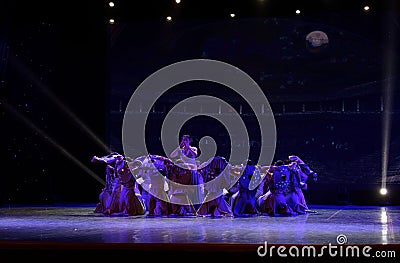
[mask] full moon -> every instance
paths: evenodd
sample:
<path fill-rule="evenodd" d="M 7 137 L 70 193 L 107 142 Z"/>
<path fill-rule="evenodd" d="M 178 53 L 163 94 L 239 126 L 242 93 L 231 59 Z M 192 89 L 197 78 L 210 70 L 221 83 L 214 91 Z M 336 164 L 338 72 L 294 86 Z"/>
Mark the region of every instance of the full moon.
<path fill-rule="evenodd" d="M 312 52 L 317 52 L 324 48 L 328 45 L 329 41 L 327 34 L 321 31 L 313 31 L 307 35 L 306 38 L 306 47 Z"/>

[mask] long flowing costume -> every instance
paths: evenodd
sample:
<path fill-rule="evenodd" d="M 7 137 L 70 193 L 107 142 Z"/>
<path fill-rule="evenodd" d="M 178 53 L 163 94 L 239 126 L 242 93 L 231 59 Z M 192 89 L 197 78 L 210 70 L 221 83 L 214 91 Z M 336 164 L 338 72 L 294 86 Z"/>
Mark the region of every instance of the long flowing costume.
<path fill-rule="evenodd" d="M 166 182 L 166 178 L 168 170 L 172 165 L 172 161 L 167 158 L 160 156 L 152 155 L 144 161 L 142 166 L 140 167 L 141 171 L 141 176 L 145 178 L 144 180 L 149 181 L 149 192 L 150 194 L 148 212 L 148 216 L 167 216 L 171 214 L 172 210 L 168 194 L 167 193 L 168 189 L 168 185 Z M 149 165 L 150 161 L 153 165 Z M 161 199 L 157 197 L 156 196 L 162 197 Z"/>
<path fill-rule="evenodd" d="M 111 198 L 113 185 L 114 173 L 115 170 L 113 166 L 107 164 L 106 169 L 106 184 L 102 191 L 99 195 L 99 202 L 96 206 L 94 212 L 99 213 L 105 213 L 110 207 Z"/>
<path fill-rule="evenodd" d="M 317 174 L 311 170 L 309 166 L 297 156 L 292 157 L 295 161 L 291 163 L 290 167 L 291 173 L 291 178 L 288 187 L 286 195 L 286 199 L 288 204 L 292 209 L 295 212 L 299 214 L 304 214 L 310 211 L 308 207 L 304 196 L 303 191 L 307 189 L 307 180 L 310 178 L 315 181 L 317 180 Z"/>
<path fill-rule="evenodd" d="M 91 159 L 93 163 L 100 163 L 107 164 L 106 169 L 106 185 L 103 189 L 99 196 L 99 203 L 96 205 L 95 212 L 100 212 L 105 214 L 109 214 L 113 211 L 118 212 L 119 210 L 118 203 L 119 195 L 121 188 L 115 169 L 115 164 L 118 159 L 122 159 L 123 156 L 115 152 L 110 153 L 110 154 L 100 157 L 95 156 Z"/>
<path fill-rule="evenodd" d="M 209 182 L 213 180 L 218 180 L 209 185 L 205 189 L 205 196 L 204 201 L 198 209 L 197 214 L 201 216 L 231 216 L 233 215 L 231 207 L 225 199 L 223 189 L 220 185 L 230 185 L 230 178 L 231 180 L 230 170 L 228 166 L 229 165 L 225 158 L 221 157 L 214 157 L 201 167 L 199 167 L 199 172 L 203 179 L 205 183 Z"/>
<path fill-rule="evenodd" d="M 178 157 L 184 164 L 185 165 L 191 168 L 192 169 L 189 169 L 191 176 L 191 185 L 199 185 L 203 184 L 203 178 L 199 172 L 197 170 L 196 155 L 192 152 L 190 152 L 186 154 L 181 149 L 178 153 Z M 200 201 L 204 200 L 204 191 L 201 187 L 197 187 L 193 192 L 189 192 L 188 195 L 189 200 L 196 200 Z M 195 209 L 198 209 L 200 205 L 196 204 L 194 204 Z"/>
<path fill-rule="evenodd" d="M 256 206 L 256 199 L 255 197 L 257 192 L 257 188 L 251 190 L 249 186 L 254 173 L 256 172 L 255 166 L 251 165 L 246 165 L 246 166 L 238 182 L 238 190 L 232 197 L 232 207 L 233 215 L 238 217 L 245 216 L 258 215 L 259 213 Z"/>
<path fill-rule="evenodd" d="M 178 185 L 174 185 L 172 182 L 169 186 L 170 199 L 171 203 L 172 215 L 179 216 L 196 215 L 196 210 L 191 202 L 189 198 L 189 193 L 184 189 Z M 173 164 L 168 170 L 167 175 L 169 180 L 178 184 L 187 185 L 192 185 L 192 171 L 188 169 L 183 168 L 177 165 Z"/>
<path fill-rule="evenodd" d="M 139 215 L 144 215 L 145 209 L 144 203 L 139 193 L 135 192 L 135 180 L 131 172 L 130 168 L 125 160 L 121 160 L 116 162 L 116 173 L 118 174 L 119 182 L 121 185 L 121 190 L 119 198 L 119 210 L 121 215 L 128 215 L 132 216 Z"/>
<path fill-rule="evenodd" d="M 290 168 L 286 165 L 282 165 L 280 166 L 275 166 L 271 167 L 270 171 L 272 174 L 272 176 L 268 183 L 269 185 L 269 191 L 263 195 L 258 198 L 258 207 L 261 213 L 266 214 L 270 216 L 275 216 L 282 215 L 287 216 L 295 214 L 287 203 L 285 195 L 289 184 L 290 174 Z"/>
<path fill-rule="evenodd" d="M 94 212 L 110 215 L 144 215 L 147 208 L 149 216 L 166 216 L 170 215 L 185 216 L 189 215 L 212 216 L 243 216 L 258 215 L 260 212 L 271 216 L 284 215 L 296 215 L 311 212 L 308 208 L 303 192 L 307 187 L 307 179 L 317 180 L 317 174 L 297 156 L 288 156 L 292 163 L 285 165 L 264 167 L 249 165 L 232 166 L 222 157 L 214 157 L 197 167 L 195 153 L 189 152 L 186 156 L 181 149 L 178 154 L 183 166 L 179 166 L 166 157 L 155 155 L 142 156 L 128 163 L 123 156 L 115 152 L 102 157 L 93 157 L 92 162 L 106 164 L 106 184 L 99 196 L 99 201 Z M 194 191 L 190 192 L 175 183 L 183 185 L 195 185 L 212 182 L 212 184 L 204 184 L 205 188 L 197 187 Z M 149 197 L 148 202 L 144 202 L 139 187 L 148 189 Z M 191 200 L 197 200 L 202 203 L 198 208 L 194 206 Z M 243 171 L 236 184 L 232 186 L 233 179 L 240 175 L 239 171 Z M 232 195 L 229 201 L 227 193 L 226 189 Z M 261 169 L 266 176 L 260 176 Z M 130 168 L 135 163 L 135 169 Z M 167 178 L 172 182 L 167 184 Z M 229 189 L 223 188 L 229 185 Z"/>
<path fill-rule="evenodd" d="M 290 177 L 289 182 L 286 193 L 286 201 L 288 205 L 289 205 L 293 212 L 300 214 L 305 214 L 308 209 L 302 190 L 306 177 L 304 173 L 301 170 L 297 163 L 292 163 L 290 166 Z"/>
<path fill-rule="evenodd" d="M 120 211 L 119 201 L 120 197 L 122 186 L 120 182 L 119 174 L 115 171 L 115 176 L 113 181 L 112 190 L 109 206 L 109 210 L 108 208 L 104 213 L 110 215 L 115 213 L 119 213 Z"/>

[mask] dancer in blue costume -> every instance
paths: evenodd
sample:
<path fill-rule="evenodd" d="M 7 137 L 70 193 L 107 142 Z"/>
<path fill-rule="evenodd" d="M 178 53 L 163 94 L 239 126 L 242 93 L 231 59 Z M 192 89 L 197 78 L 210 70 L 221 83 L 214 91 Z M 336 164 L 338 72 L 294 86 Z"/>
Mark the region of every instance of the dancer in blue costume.
<path fill-rule="evenodd" d="M 288 162 L 291 163 L 291 176 L 286 195 L 287 202 L 294 212 L 301 214 L 308 213 L 316 213 L 316 211 L 310 210 L 307 206 L 303 191 L 307 190 L 307 181 L 310 180 L 317 181 L 317 174 L 313 171 L 310 168 L 306 163 L 297 156 L 291 155 L 289 158 Z"/>
<path fill-rule="evenodd" d="M 287 203 L 285 195 L 289 184 L 290 180 L 291 171 L 289 166 L 284 164 L 283 160 L 278 160 L 274 165 L 269 168 L 268 172 L 268 179 L 265 181 L 268 185 L 268 191 L 263 195 L 258 198 L 258 207 L 261 213 L 266 214 L 270 216 L 287 216 L 296 215 L 291 208 Z"/>
<path fill-rule="evenodd" d="M 256 206 L 256 200 L 257 188 L 251 189 L 250 185 L 254 174 L 258 172 L 256 169 L 255 165 L 252 164 L 251 160 L 247 160 L 244 164 L 244 170 L 237 183 L 237 191 L 233 194 L 231 203 L 232 207 L 233 215 L 237 217 L 251 216 L 258 215 L 259 213 Z"/>

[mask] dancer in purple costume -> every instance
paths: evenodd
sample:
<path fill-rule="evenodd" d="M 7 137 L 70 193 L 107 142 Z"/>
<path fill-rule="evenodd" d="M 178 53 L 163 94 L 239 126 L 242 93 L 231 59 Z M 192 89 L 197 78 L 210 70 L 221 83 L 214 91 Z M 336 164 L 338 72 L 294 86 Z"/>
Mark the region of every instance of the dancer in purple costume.
<path fill-rule="evenodd" d="M 110 205 L 111 198 L 113 186 L 114 174 L 115 170 L 113 166 L 107 164 L 106 169 L 106 184 L 104 188 L 102 190 L 99 196 L 99 201 L 95 208 L 94 212 L 99 213 L 103 213 L 107 211 L 109 209 Z"/>
<path fill-rule="evenodd" d="M 102 157 L 93 156 L 90 162 L 97 163 L 101 163 L 106 164 L 106 184 L 99 196 L 99 203 L 96 205 L 95 212 L 109 214 L 112 206 L 114 210 L 118 211 L 118 201 L 112 202 L 113 199 L 118 199 L 121 188 L 115 173 L 115 164 L 117 160 L 123 156 L 119 154 L 114 152 Z"/>
<path fill-rule="evenodd" d="M 310 210 L 307 205 L 303 192 L 303 190 L 307 190 L 307 180 L 310 178 L 315 181 L 317 180 L 317 174 L 310 169 L 308 165 L 303 162 L 298 156 L 293 155 L 288 157 L 291 163 L 290 168 L 291 166 L 291 176 L 286 195 L 286 199 L 288 204 L 292 209 L 295 212 L 299 214 L 304 214 L 308 212 L 311 213 L 315 213 L 315 211 Z"/>
<path fill-rule="evenodd" d="M 144 215 L 145 211 L 144 203 L 139 193 L 135 190 L 135 186 L 136 182 L 131 171 L 139 168 L 140 167 L 137 163 L 135 168 L 134 163 L 129 166 L 127 161 L 124 159 L 120 159 L 116 161 L 116 170 L 117 176 L 121 185 L 121 190 L 119 198 L 119 211 L 118 215 L 133 216 L 140 215 Z"/>

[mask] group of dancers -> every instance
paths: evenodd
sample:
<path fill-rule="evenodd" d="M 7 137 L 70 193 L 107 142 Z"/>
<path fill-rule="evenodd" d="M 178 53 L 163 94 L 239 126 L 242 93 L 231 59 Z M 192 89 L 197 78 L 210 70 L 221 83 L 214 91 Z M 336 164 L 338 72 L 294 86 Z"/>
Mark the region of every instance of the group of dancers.
<path fill-rule="evenodd" d="M 303 161 L 297 156 L 293 155 L 284 160 L 278 160 L 273 165 L 265 166 L 254 164 L 249 160 L 245 160 L 242 164 L 234 165 L 229 164 L 225 158 L 217 156 L 202 164 L 196 164 L 197 148 L 190 146 L 190 136 L 184 135 L 180 144 L 170 155 L 174 160 L 161 156 L 151 154 L 134 159 L 129 158 L 115 152 L 102 157 L 94 156 L 91 161 L 95 163 L 106 163 L 106 183 L 99 196 L 99 200 L 94 212 L 109 215 L 140 216 L 203 216 L 220 217 L 225 216 L 242 217 L 263 215 L 274 216 L 291 216 L 315 212 L 308 208 L 303 192 L 307 187 L 308 180 L 317 181 L 317 174 Z M 203 187 L 194 187 L 191 192 L 175 185 L 200 185 Z M 206 184 L 216 179 L 220 183 Z M 194 205 L 191 200 L 202 200 Z"/>

